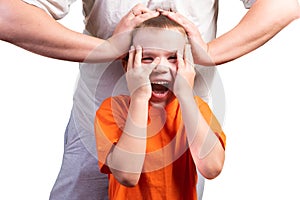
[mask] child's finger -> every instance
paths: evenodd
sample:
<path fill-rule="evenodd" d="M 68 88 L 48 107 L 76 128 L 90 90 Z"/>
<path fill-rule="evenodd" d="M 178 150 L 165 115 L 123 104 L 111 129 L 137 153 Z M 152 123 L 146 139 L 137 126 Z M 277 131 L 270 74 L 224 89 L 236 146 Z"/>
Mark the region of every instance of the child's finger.
<path fill-rule="evenodd" d="M 134 63 L 134 67 L 133 65 L 134 69 L 136 67 L 141 67 L 142 52 L 142 47 L 139 45 L 137 45 L 135 54 Z"/>
<path fill-rule="evenodd" d="M 129 52 L 128 60 L 127 65 L 127 71 L 131 70 L 133 66 L 133 62 L 135 51 L 135 47 L 133 46 L 131 46 Z"/>
<path fill-rule="evenodd" d="M 186 66 L 194 67 L 192 66 L 194 66 L 193 62 L 193 58 L 191 49 L 191 45 L 190 44 L 186 44 L 185 46 L 184 53 L 184 61 Z"/>
<path fill-rule="evenodd" d="M 147 66 L 148 69 L 149 67 L 149 72 L 151 73 L 156 66 L 157 68 L 157 66 L 160 62 L 160 58 L 158 57 L 156 57 L 150 65 L 151 66 Z"/>
<path fill-rule="evenodd" d="M 178 70 L 182 68 L 185 67 L 184 62 L 184 60 L 182 56 L 183 56 L 182 53 L 181 53 L 177 51 L 176 55 L 177 53 L 177 69 L 178 67 L 177 71 Z"/>

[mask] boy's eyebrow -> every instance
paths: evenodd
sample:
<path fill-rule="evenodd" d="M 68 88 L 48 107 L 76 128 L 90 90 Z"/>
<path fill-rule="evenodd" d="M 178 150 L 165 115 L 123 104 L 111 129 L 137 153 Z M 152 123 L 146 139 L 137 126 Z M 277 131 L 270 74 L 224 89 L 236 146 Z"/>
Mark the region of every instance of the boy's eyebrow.
<path fill-rule="evenodd" d="M 148 48 L 149 49 L 145 48 L 144 48 L 142 53 L 144 54 L 142 55 L 151 55 L 155 53 L 155 51 L 159 50 L 162 51 L 172 54 L 175 54 L 179 51 L 177 50 L 173 50 L 171 51 L 162 49 L 158 49 Z"/>

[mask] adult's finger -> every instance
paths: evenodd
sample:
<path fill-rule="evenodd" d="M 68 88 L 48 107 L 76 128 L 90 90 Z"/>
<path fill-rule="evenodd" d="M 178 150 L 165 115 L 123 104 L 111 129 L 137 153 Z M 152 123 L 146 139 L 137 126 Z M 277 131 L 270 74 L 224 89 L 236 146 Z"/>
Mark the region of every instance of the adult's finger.
<path fill-rule="evenodd" d="M 135 19 L 135 24 L 137 25 L 147 20 L 158 16 L 160 13 L 155 11 L 151 11 L 153 12 L 149 12 L 145 13 L 135 16 L 134 21 Z"/>
<path fill-rule="evenodd" d="M 170 19 L 176 22 L 182 26 L 183 26 L 185 30 L 188 35 L 189 36 L 191 35 L 189 34 L 194 34 L 193 32 L 195 28 L 192 22 L 187 19 L 187 18 L 182 15 L 181 14 L 169 11 L 161 11 L 160 13 L 166 16 Z"/>
<path fill-rule="evenodd" d="M 130 31 L 133 29 L 142 22 L 146 20 L 154 17 L 159 15 L 159 12 L 150 10 L 143 5 L 142 4 L 134 7 L 123 17 L 116 27 L 113 34 L 115 35 L 120 33 Z"/>
<path fill-rule="evenodd" d="M 179 14 L 180 13 L 170 12 L 172 11 L 159 10 L 159 12 L 163 15 L 167 16 L 170 19 L 182 25 L 184 25 L 184 21 L 186 21 L 185 17 Z"/>
<path fill-rule="evenodd" d="M 143 4 L 139 3 L 140 4 L 136 4 L 131 10 L 130 13 L 136 16 L 139 15 L 146 13 L 154 12 L 148 8 Z"/>

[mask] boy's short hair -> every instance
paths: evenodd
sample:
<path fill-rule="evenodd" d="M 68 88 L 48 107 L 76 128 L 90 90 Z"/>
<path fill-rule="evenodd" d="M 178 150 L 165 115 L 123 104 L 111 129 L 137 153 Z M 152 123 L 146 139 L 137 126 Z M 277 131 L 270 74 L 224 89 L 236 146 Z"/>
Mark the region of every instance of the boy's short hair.
<path fill-rule="evenodd" d="M 186 35 L 185 28 L 176 22 L 168 18 L 167 16 L 163 15 L 159 15 L 159 16 L 152 18 L 149 19 L 143 22 L 135 28 L 134 34 L 140 28 L 150 27 L 157 28 L 175 29 L 176 29 L 184 35 Z"/>

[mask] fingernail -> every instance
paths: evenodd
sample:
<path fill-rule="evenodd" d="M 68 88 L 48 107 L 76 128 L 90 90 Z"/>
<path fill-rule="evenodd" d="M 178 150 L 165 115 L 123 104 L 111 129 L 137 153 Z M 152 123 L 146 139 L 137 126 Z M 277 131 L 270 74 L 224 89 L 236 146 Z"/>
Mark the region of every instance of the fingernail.
<path fill-rule="evenodd" d="M 134 51 L 134 47 L 135 46 L 131 45 L 129 51 L 129 52 L 133 52 Z"/>
<path fill-rule="evenodd" d="M 160 57 L 156 57 L 154 61 L 158 62 L 160 59 Z"/>
<path fill-rule="evenodd" d="M 174 12 L 168 12 L 168 16 L 172 16 L 170 17 L 174 16 Z"/>

